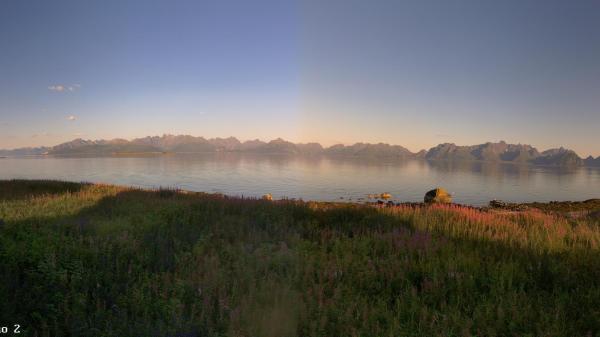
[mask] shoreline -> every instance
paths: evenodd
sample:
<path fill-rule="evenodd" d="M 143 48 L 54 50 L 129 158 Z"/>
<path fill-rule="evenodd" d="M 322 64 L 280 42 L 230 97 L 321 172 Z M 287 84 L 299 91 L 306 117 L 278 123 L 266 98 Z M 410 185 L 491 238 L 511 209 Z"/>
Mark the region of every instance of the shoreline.
<path fill-rule="evenodd" d="M 482 210 L 519 212 L 534 209 L 546 212 L 552 212 L 575 217 L 585 216 L 590 214 L 600 218 L 600 198 L 591 198 L 593 199 L 538 202 L 507 202 L 500 200 L 490 200 L 486 206 L 457 203 L 448 204 L 458 207 Z M 215 196 L 233 200 L 262 200 L 257 196 L 238 196 L 215 192 L 194 191 L 169 187 L 161 187 L 153 188 L 124 185 L 100 182 L 98 183 L 82 181 L 71 181 L 48 179 L 0 179 L 0 187 L 7 184 L 17 184 L 33 185 L 42 184 L 94 186 L 108 186 L 126 190 L 133 190 L 164 193 L 175 193 L 185 195 L 202 195 Z M 363 200 L 355 200 L 343 199 L 334 201 L 312 200 L 285 197 L 269 200 L 274 203 L 283 202 L 295 202 L 309 204 L 348 206 L 393 207 L 426 208 L 430 205 L 423 202 L 397 201 L 381 198 L 370 198 L 366 195 Z"/>

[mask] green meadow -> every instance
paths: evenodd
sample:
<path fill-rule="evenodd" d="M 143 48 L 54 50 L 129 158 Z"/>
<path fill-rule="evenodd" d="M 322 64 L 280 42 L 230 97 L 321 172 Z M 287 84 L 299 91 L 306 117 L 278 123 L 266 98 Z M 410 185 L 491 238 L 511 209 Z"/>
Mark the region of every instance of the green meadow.
<path fill-rule="evenodd" d="M 249 336 L 600 336 L 600 224 L 596 218 L 576 217 L 534 209 L 518 212 L 488 210 L 459 206 L 385 206 L 230 198 L 219 195 L 163 190 L 151 191 L 114 186 L 44 181 L 0 181 L 0 326 L 20 325 L 21 336 Z"/>

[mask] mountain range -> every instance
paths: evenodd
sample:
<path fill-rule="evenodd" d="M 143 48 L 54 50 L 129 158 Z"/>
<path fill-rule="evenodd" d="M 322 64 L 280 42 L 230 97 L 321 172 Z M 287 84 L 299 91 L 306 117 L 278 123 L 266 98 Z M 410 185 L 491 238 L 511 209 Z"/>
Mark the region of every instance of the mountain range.
<path fill-rule="evenodd" d="M 164 135 L 133 139 L 93 140 L 78 139 L 51 147 L 23 148 L 8 150 L 0 150 L 0 156 L 51 155 L 105 155 L 135 153 L 192 153 L 235 152 L 294 155 L 318 155 L 348 157 L 442 160 L 460 160 L 513 163 L 556 166 L 600 166 L 600 158 L 589 157 L 584 159 L 571 150 L 563 148 L 552 149 L 541 152 L 531 145 L 517 144 L 509 144 L 503 141 L 469 146 L 461 146 L 450 143 L 440 144 L 428 150 L 424 150 L 414 153 L 400 145 L 359 143 L 352 145 L 339 144 L 324 148 L 318 143 L 293 143 L 280 138 L 267 142 L 256 139 L 243 142 L 234 137 L 209 139 L 185 135 Z"/>

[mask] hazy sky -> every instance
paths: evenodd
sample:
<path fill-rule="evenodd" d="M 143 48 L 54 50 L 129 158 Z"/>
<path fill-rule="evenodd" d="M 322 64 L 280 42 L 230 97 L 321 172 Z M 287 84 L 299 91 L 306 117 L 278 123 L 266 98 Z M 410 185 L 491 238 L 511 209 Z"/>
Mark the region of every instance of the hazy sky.
<path fill-rule="evenodd" d="M 600 155 L 600 0 L 409 1 L 326 0 L 316 1 L 147 1 L 52 1 L 4 0 L 0 2 L 0 148 L 55 144 L 75 138 L 130 138 L 167 133 L 269 140 L 279 136 L 294 141 L 318 141 L 324 144 L 380 141 L 404 145 L 414 151 L 443 142 L 470 144 L 502 140 L 532 144 L 542 149 L 564 145 L 583 155 Z"/>

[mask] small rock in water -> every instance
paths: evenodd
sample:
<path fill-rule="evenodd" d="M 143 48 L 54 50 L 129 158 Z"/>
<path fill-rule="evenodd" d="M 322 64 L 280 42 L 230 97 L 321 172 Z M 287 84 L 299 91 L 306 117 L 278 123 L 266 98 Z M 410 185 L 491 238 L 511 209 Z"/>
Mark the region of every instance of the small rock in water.
<path fill-rule="evenodd" d="M 379 194 L 369 194 L 366 196 L 370 199 L 387 199 L 385 200 L 392 198 L 392 196 L 390 193 L 386 192 Z"/>

